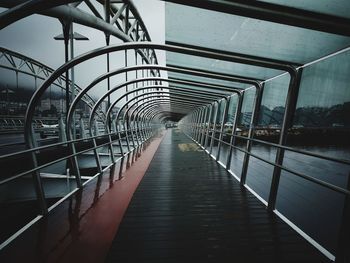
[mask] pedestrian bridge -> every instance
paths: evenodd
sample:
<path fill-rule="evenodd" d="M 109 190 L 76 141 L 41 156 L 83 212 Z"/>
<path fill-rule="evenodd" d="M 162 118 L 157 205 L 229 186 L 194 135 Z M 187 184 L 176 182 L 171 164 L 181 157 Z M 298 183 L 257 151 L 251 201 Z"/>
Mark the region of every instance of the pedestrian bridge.
<path fill-rule="evenodd" d="M 275 1 L 151 1 L 165 4 L 165 43 L 154 42 L 144 20 L 142 1 L 20 1 L 0 1 L 0 35 L 5 42 L 0 51 L 1 96 L 0 167 L 0 262 L 302 262 L 349 262 L 350 240 L 349 219 L 350 171 L 349 118 L 350 106 L 350 3 L 344 0 L 326 4 L 314 0 L 304 4 Z M 35 13 L 42 19 L 59 19 L 64 33 L 54 38 L 63 41 L 65 62 L 56 68 L 51 68 L 24 51 L 10 49 L 8 40 L 21 22 L 29 23 Z M 75 55 L 73 41 L 88 39 L 72 30 L 75 25 L 97 31 L 104 37 L 105 46 Z M 33 85 L 29 97 L 22 79 Z"/>

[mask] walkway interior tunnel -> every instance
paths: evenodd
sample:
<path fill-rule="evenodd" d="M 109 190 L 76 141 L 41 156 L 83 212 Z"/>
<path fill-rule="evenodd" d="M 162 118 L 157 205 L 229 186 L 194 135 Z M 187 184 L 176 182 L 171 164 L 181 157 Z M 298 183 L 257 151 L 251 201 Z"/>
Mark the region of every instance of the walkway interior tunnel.
<path fill-rule="evenodd" d="M 302 262 L 350 262 L 350 139 L 350 2 L 346 0 L 331 1 L 235 0 L 119 0 L 51 0 L 0 0 L 0 262 Z"/>

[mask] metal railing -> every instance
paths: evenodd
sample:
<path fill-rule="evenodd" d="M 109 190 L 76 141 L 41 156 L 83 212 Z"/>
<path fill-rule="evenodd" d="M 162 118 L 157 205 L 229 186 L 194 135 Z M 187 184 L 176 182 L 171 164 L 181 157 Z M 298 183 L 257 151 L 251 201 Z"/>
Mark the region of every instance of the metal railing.
<path fill-rule="evenodd" d="M 209 117 L 204 113 L 210 108 L 215 108 L 211 105 L 206 108 L 201 109 L 202 113 L 194 112 L 183 120 L 180 125 L 181 129 L 196 143 L 215 160 L 221 164 L 225 169 L 232 173 L 231 166 L 232 151 L 236 150 L 274 167 L 277 167 L 283 171 L 287 172 L 292 175 L 296 176 L 345 196 L 344 216 L 342 225 L 346 224 L 345 219 L 346 211 L 350 194 L 349 185 L 342 187 L 299 171 L 298 171 L 283 164 L 279 164 L 273 161 L 269 160 L 265 157 L 253 152 L 252 147 L 248 148 L 248 143 L 260 145 L 268 147 L 272 147 L 276 149 L 296 153 L 301 156 L 316 158 L 317 160 L 330 162 L 347 166 L 350 168 L 350 160 L 338 158 L 301 149 L 253 138 L 256 129 L 251 128 L 251 136 L 243 136 L 237 134 L 237 124 L 230 133 L 224 130 L 225 117 L 220 123 L 216 122 L 217 112 L 214 115 L 214 123 L 208 123 L 207 118 Z M 260 200 L 268 207 L 270 200 L 266 201 L 256 192 L 251 188 L 237 176 L 235 176 L 240 182 L 242 186 L 254 191 L 253 194 L 257 195 Z M 228 146 L 226 160 L 220 157 L 220 152 L 222 152 L 221 145 Z M 337 258 L 321 246 L 321 252 L 334 261 Z M 213 155 L 213 145 L 217 144 L 217 153 Z M 307 239 L 310 238 L 316 247 L 320 247 L 318 243 L 306 235 Z M 249 159 L 244 158 L 243 162 L 247 162 L 247 167 L 249 167 Z M 279 215 L 281 214 L 273 207 L 272 211 Z M 208 116 L 213 116 L 212 111 Z M 271 193 L 273 185 L 271 185 L 270 192 Z M 223 139 L 224 135 L 227 138 Z M 237 140 L 240 140 L 239 145 Z"/>
<path fill-rule="evenodd" d="M 87 138 L 75 139 L 58 143 L 54 143 L 0 156 L 0 165 L 8 164 L 12 161 L 24 160 L 33 161 L 8 173 L 0 179 L 0 186 L 8 184 L 20 178 L 24 178 L 35 173 L 40 173 L 40 170 L 61 162 L 65 162 L 69 168 L 74 166 L 70 164 L 72 157 L 83 157 L 83 155 L 94 150 L 102 149 L 108 146 L 115 146 L 120 147 L 127 146 L 127 150 L 120 152 L 109 152 L 108 155 L 112 155 L 119 158 L 110 158 L 109 164 L 99 170 L 97 162 L 92 168 L 97 172 L 89 177 L 85 177 L 86 181 L 79 187 L 77 182 L 77 187 L 46 208 L 46 203 L 45 191 L 42 197 L 37 196 L 38 205 L 45 208 L 38 216 L 43 216 L 48 213 L 60 203 L 75 193 L 78 189 L 83 188 L 92 180 L 98 176 L 102 176 L 103 172 L 120 162 L 120 167 L 118 179 L 121 177 L 123 170 L 123 163 L 127 157 L 127 166 L 130 166 L 129 161 L 129 156 L 133 155 L 132 161 L 134 161 L 134 157 L 140 156 L 144 146 L 160 130 L 158 125 L 153 126 L 146 122 L 141 123 L 134 122 L 134 127 L 127 128 L 121 131 L 113 132 L 107 134 L 92 136 Z M 47 160 L 43 159 L 38 163 L 30 156 L 35 155 L 39 160 L 41 155 L 47 155 L 49 151 L 54 152 L 54 157 Z M 8 244 L 15 238 L 16 233 L 6 240 L 1 240 L 0 249 L 4 248 Z M 70 145 L 74 145 L 80 149 L 74 152 L 71 151 Z M 137 144 L 129 145 L 129 139 L 133 141 L 137 141 Z M 76 170 L 72 174 L 76 176 Z M 81 169 L 78 165 L 77 169 Z M 27 225 L 22 228 L 27 228 Z"/>

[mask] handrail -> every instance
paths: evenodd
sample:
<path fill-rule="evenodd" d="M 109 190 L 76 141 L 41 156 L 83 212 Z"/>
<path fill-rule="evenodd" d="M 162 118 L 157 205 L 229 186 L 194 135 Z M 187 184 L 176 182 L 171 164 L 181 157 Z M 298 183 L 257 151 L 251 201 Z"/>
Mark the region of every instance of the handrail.
<path fill-rule="evenodd" d="M 265 159 L 259 156 L 241 148 L 235 145 L 229 143 L 223 140 L 219 140 L 218 138 L 214 137 L 214 140 L 219 141 L 229 146 L 253 157 L 260 160 L 273 166 L 276 166 L 288 172 L 296 175 L 307 180 L 323 186 L 334 191 L 347 195 L 350 195 L 350 190 L 345 189 L 322 180 L 298 172 L 290 169 L 282 165 L 279 165 L 271 161 Z M 249 139 L 244 137 L 243 137 L 245 139 Z"/>
<path fill-rule="evenodd" d="M 224 141 L 221 141 L 221 142 L 234 148 L 238 150 L 248 154 L 253 157 L 271 165 L 276 166 L 290 173 L 294 174 L 307 180 L 323 186 L 330 189 L 343 194 L 350 195 L 350 191 L 341 187 L 332 184 L 322 180 L 298 172 L 290 169 L 282 165 L 279 165 L 258 156 L 259 155 L 254 154 L 234 145 L 232 145 Z M 214 139 L 217 140 L 219 139 Z"/>
<path fill-rule="evenodd" d="M 91 137 L 83 139 L 72 140 L 67 142 L 57 143 L 48 145 L 25 150 L 20 152 L 13 153 L 6 155 L 0 156 L 0 160 L 10 158 L 15 156 L 33 152 L 45 149 L 54 148 L 58 146 L 69 145 L 67 144 L 76 143 L 82 141 L 87 142 L 92 141 L 92 139 L 104 137 L 108 137 L 111 135 L 115 135 L 124 133 L 126 138 L 131 130 L 125 130 L 114 133 L 106 134 Z M 4 184 L 8 182 L 16 179 L 30 173 L 34 172 L 51 165 L 70 158 L 95 149 L 105 146 L 110 144 L 109 140 L 108 142 L 98 145 L 95 147 L 91 147 L 87 149 L 74 153 L 47 163 L 41 165 L 34 168 L 21 173 L 17 174 L 16 175 L 1 181 L 0 180 L 0 185 Z M 113 142 L 117 141 L 117 139 L 116 139 L 111 142 Z M 122 154 L 125 156 L 126 154 L 127 153 Z"/>
<path fill-rule="evenodd" d="M 350 160 L 342 159 L 336 159 L 336 158 L 320 154 L 311 152 L 310 151 L 302 150 L 286 146 L 257 139 L 245 137 L 246 136 L 237 135 L 233 135 L 229 133 L 223 133 L 226 135 L 251 141 L 256 142 L 270 146 L 283 149 L 294 152 L 302 154 L 309 156 L 320 158 L 326 160 L 340 163 L 348 165 L 350 165 Z M 210 131 L 213 131 L 218 132 L 220 131 L 211 129 Z"/>

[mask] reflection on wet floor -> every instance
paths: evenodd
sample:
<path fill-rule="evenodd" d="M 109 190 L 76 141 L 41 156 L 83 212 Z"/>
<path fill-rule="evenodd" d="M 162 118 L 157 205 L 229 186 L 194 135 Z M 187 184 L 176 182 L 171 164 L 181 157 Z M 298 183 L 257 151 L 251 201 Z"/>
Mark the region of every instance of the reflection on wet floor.
<path fill-rule="evenodd" d="M 178 144 L 178 146 L 180 150 L 180 151 L 184 152 L 191 151 L 196 151 L 200 148 L 197 144 L 193 143 L 180 143 L 182 144 Z"/>
<path fill-rule="evenodd" d="M 144 150 L 136 163 L 138 165 L 132 165 L 133 161 L 136 157 L 131 155 L 125 158 L 120 162 L 106 170 L 101 176 L 97 176 L 89 181 L 83 189 L 77 191 L 71 196 L 61 202 L 58 206 L 51 210 L 47 216 L 39 218 L 22 234 L 7 246 L 0 253 L 0 262 L 101 262 L 104 257 L 115 234 L 116 230 L 127 207 L 132 195 L 148 166 L 162 138 L 157 136 Z M 127 163 L 127 159 L 129 159 L 130 169 L 126 169 Z"/>

